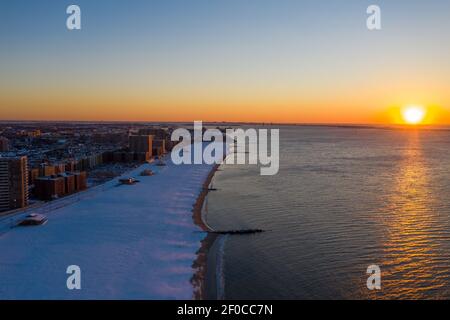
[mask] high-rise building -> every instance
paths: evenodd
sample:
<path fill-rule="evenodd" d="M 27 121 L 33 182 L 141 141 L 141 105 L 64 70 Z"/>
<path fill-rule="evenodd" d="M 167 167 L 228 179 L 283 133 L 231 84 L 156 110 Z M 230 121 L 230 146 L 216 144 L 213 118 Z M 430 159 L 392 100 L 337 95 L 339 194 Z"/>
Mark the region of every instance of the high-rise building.
<path fill-rule="evenodd" d="M 3 211 L 10 209 L 9 208 L 9 164 L 5 159 L 7 158 L 0 158 L 0 212 Z"/>
<path fill-rule="evenodd" d="M 155 138 L 160 139 L 166 139 L 169 135 L 168 131 L 164 129 L 160 128 L 142 128 L 144 129 L 139 129 L 138 134 L 139 135 L 153 135 Z"/>
<path fill-rule="evenodd" d="M 4 211 L 9 210 L 26 207 L 28 204 L 28 178 L 27 157 L 23 156 L 23 157 L 12 158 L 0 157 L 0 211 Z"/>
<path fill-rule="evenodd" d="M 148 153 L 151 155 L 152 151 L 153 136 L 151 135 L 131 135 L 129 138 L 130 151 L 133 152 L 137 153 L 141 152 Z"/>
<path fill-rule="evenodd" d="M 74 172 L 73 174 L 75 177 L 75 191 L 81 191 L 87 189 L 87 176 L 86 172 L 82 171 L 83 172 Z"/>
<path fill-rule="evenodd" d="M 166 141 L 162 139 L 157 139 L 153 141 L 153 148 L 154 154 L 159 156 L 165 153 L 166 153 L 166 148 L 165 143 Z"/>
<path fill-rule="evenodd" d="M 0 152 L 5 152 L 9 151 L 9 141 L 8 139 L 4 137 L 0 137 Z"/>

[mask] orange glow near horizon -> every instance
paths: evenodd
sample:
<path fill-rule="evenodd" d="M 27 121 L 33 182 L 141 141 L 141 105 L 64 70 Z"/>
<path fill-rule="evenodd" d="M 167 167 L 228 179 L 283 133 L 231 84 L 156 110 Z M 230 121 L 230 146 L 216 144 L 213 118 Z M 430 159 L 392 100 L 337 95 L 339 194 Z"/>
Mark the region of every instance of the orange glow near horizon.
<path fill-rule="evenodd" d="M 145 92 L 139 88 L 116 90 L 100 87 L 93 91 L 87 90 L 72 96 L 64 89 L 42 90 L 28 90 L 25 95 L 19 90 L 10 90 L 6 95 L 0 95 L 0 120 L 97 121 L 139 121 L 190 122 L 198 119 L 207 122 L 224 122 L 322 124 L 410 125 L 415 122 L 405 120 L 405 108 L 416 105 L 423 106 L 424 114 L 418 125 L 443 125 L 450 124 L 450 112 L 436 104 L 426 104 L 421 101 L 432 101 L 434 97 L 419 97 L 416 104 L 404 103 L 406 94 L 392 99 L 401 102 L 395 106 L 389 106 L 389 98 L 378 98 L 385 96 L 391 97 L 393 94 L 379 95 L 357 94 L 352 99 L 349 93 L 324 92 L 324 96 L 296 96 L 290 91 L 286 90 L 262 92 L 258 90 L 242 89 L 237 93 L 233 88 L 200 92 L 192 89 L 188 92 L 181 91 L 161 90 L 157 91 L 149 90 Z M 446 101 L 438 102 L 443 105 Z"/>
<path fill-rule="evenodd" d="M 256 106 L 243 103 L 241 107 L 228 107 L 225 102 L 216 102 L 212 108 L 205 104 L 197 104 L 190 102 L 183 103 L 153 104 L 147 104 L 142 101 L 133 101 L 134 103 L 125 107 L 118 101 L 109 103 L 92 103 L 85 106 L 67 105 L 63 107 L 52 103 L 48 104 L 39 104 L 39 112 L 33 113 L 26 109 L 21 113 L 16 108 L 2 115 L 1 120 L 94 121 L 152 121 L 175 122 L 188 122 L 196 120 L 211 122 L 285 123 L 310 124 L 359 124 L 388 125 L 392 124 L 399 125 L 443 125 L 450 124 L 450 114 L 436 107 L 417 107 L 413 106 L 386 108 L 382 111 L 370 110 L 361 110 L 356 107 L 340 108 L 328 108 L 322 104 L 314 107 L 290 106 L 281 105 L 277 106 L 263 104 Z"/>
<path fill-rule="evenodd" d="M 16 76 L 13 81 L 0 82 L 0 120 L 99 121 L 139 121 L 190 122 L 198 119 L 207 122 L 230 122 L 304 124 L 333 124 L 408 125 L 402 112 L 406 106 L 415 105 L 423 106 L 426 113 L 419 125 L 450 125 L 450 111 L 444 107 L 450 106 L 450 96 L 445 85 L 446 79 L 436 77 L 426 80 L 402 76 L 407 71 L 399 70 L 392 76 L 386 71 L 382 71 L 369 81 L 351 76 L 341 77 L 339 83 L 332 79 L 326 79 L 319 73 L 306 78 L 300 75 L 292 79 L 283 74 L 276 78 L 256 78 L 252 75 L 238 77 L 235 71 L 224 72 L 226 77 L 217 77 L 207 74 L 200 78 L 188 78 L 187 74 L 174 76 L 157 74 L 148 79 L 131 72 L 127 73 L 121 69 L 103 81 L 101 70 L 92 76 L 81 74 L 73 78 L 66 79 L 56 73 L 50 73 L 50 79 L 43 80 L 39 75 L 29 76 L 27 72 Z"/>
<path fill-rule="evenodd" d="M 97 21 L 81 31 L 68 32 L 56 6 L 49 1 L 44 5 L 30 1 L 26 9 L 15 1 L 3 1 L 10 19 L 0 19 L 8 50 L 0 50 L 0 120 L 65 121 L 190 122 L 194 121 L 290 124 L 401 125 L 413 128 L 425 125 L 450 125 L 450 66 L 448 59 L 450 44 L 442 40 L 442 34 L 450 33 L 450 22 L 444 2 L 429 7 L 429 14 L 423 16 L 423 8 L 415 7 L 407 17 L 419 23 L 406 23 L 403 6 L 391 6 L 388 10 L 392 15 L 390 31 L 369 33 L 355 13 L 363 9 L 356 1 L 345 1 L 349 10 L 333 10 L 323 16 L 323 6 L 317 1 L 305 8 L 301 1 L 287 1 L 282 6 L 275 1 L 244 1 L 245 5 L 223 1 L 198 1 L 189 5 L 184 1 L 148 1 L 138 0 L 129 5 L 117 0 L 106 15 L 100 1 L 84 1 L 83 10 L 90 13 Z M 416 126 L 417 111 L 406 117 L 413 121 L 406 121 L 402 111 L 408 105 L 422 105 L 426 113 Z M 37 11 L 44 17 L 39 29 L 30 25 Z"/>

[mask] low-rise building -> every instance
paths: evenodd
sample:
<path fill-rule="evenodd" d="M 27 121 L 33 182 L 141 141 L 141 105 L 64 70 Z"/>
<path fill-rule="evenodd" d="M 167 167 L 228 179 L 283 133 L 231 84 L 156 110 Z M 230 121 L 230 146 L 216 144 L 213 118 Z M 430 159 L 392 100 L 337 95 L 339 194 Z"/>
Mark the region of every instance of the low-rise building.
<path fill-rule="evenodd" d="M 55 174 L 60 174 L 65 172 L 65 164 L 63 163 L 59 163 L 61 164 L 55 164 L 54 166 L 55 170 Z"/>
<path fill-rule="evenodd" d="M 44 177 L 40 177 L 35 180 L 35 187 L 34 192 L 37 198 L 41 200 L 52 200 L 58 198 L 77 192 L 87 189 L 87 177 L 86 172 L 67 172 L 61 174 L 50 176 Z"/>
<path fill-rule="evenodd" d="M 41 164 L 39 170 L 39 176 L 43 177 L 55 175 L 56 173 L 55 167 L 53 165 L 45 164 Z"/>
<path fill-rule="evenodd" d="M 28 174 L 29 180 L 29 184 L 32 185 L 34 184 L 35 179 L 39 177 L 39 168 L 34 168 L 30 169 Z"/>
<path fill-rule="evenodd" d="M 34 192 L 37 197 L 41 200 L 52 200 L 61 197 L 65 195 L 65 181 L 64 177 L 59 177 L 54 175 L 52 176 L 40 177 L 35 180 L 35 187 Z"/>
<path fill-rule="evenodd" d="M 67 161 L 65 165 L 65 171 L 69 172 L 77 170 L 75 169 L 76 161 L 72 160 L 69 161 Z"/>

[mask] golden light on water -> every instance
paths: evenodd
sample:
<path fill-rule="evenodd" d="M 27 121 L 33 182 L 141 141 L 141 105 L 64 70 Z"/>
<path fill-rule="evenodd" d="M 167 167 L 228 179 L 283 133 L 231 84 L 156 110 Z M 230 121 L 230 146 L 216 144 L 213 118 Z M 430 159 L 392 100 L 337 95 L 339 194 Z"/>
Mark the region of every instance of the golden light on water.
<path fill-rule="evenodd" d="M 385 298 L 394 299 L 425 299 L 427 290 L 434 290 L 446 286 L 446 281 L 442 276 L 437 263 L 439 259 L 440 244 L 436 239 L 436 235 L 439 231 L 439 217 L 433 209 L 436 205 L 432 191 L 430 187 L 431 179 L 423 152 L 423 147 L 419 132 L 408 132 L 406 142 L 403 148 L 403 159 L 399 164 L 397 173 L 393 179 L 392 189 L 386 199 L 386 208 L 384 208 L 385 240 L 383 244 L 384 251 L 383 272 L 383 287 Z"/>
<path fill-rule="evenodd" d="M 406 106 L 402 111 L 402 115 L 403 119 L 407 125 L 408 124 L 415 125 L 423 123 L 424 120 L 426 115 L 426 111 L 424 107 L 420 106 Z"/>

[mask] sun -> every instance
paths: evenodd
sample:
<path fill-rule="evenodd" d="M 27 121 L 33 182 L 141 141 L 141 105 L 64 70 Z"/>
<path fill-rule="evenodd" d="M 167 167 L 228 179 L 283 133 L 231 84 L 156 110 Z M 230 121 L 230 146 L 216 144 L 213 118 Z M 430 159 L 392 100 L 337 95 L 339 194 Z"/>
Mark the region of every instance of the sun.
<path fill-rule="evenodd" d="M 422 123 L 425 117 L 426 113 L 426 111 L 424 107 L 420 106 L 406 106 L 402 111 L 403 120 L 408 124 L 414 125 Z"/>

